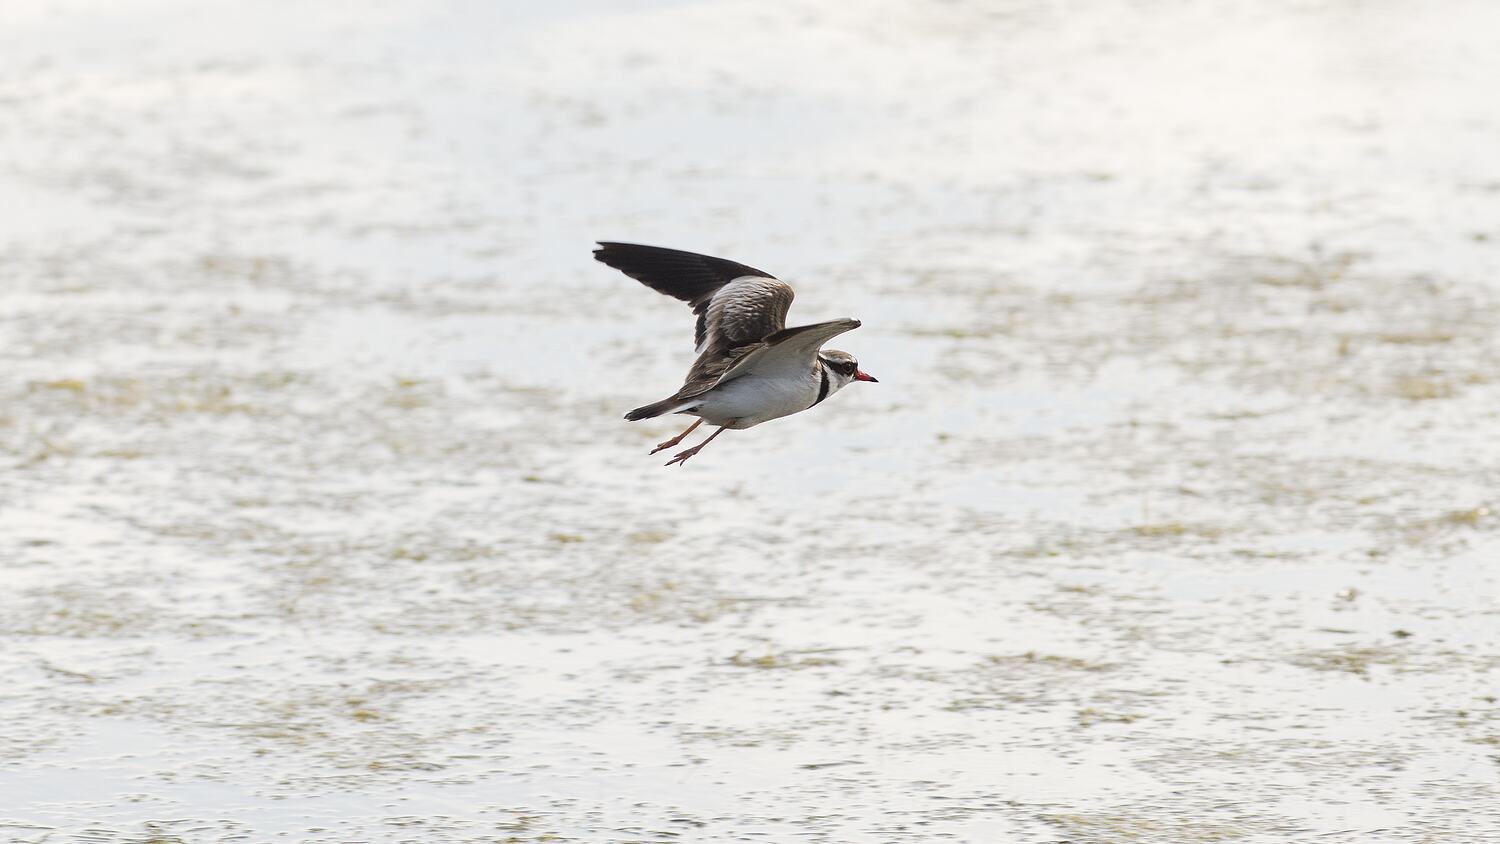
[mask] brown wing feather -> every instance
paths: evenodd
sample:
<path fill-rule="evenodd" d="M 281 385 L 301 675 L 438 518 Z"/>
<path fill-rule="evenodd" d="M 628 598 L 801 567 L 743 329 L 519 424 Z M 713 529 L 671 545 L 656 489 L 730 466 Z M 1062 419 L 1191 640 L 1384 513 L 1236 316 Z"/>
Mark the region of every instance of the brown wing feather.
<path fill-rule="evenodd" d="M 716 357 L 743 346 L 759 342 L 784 329 L 786 316 L 794 297 L 794 291 L 783 282 L 773 279 L 742 277 L 720 288 L 708 302 L 705 314 L 706 329 L 697 346 L 701 356 Z"/>
<path fill-rule="evenodd" d="M 710 357 L 706 354 L 699 357 L 690 370 L 683 385 L 675 395 L 675 398 L 686 399 L 701 395 L 716 386 L 732 366 L 763 347 L 764 343 L 754 343 L 741 346 L 715 357 Z"/>

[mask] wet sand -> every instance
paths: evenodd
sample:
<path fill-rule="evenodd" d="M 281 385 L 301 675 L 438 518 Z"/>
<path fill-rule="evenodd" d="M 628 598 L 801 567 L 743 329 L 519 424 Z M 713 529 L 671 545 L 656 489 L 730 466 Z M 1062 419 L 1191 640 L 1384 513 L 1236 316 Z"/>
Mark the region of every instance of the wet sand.
<path fill-rule="evenodd" d="M 715 2 L 366 4 L 8 1 L 0 11 L 0 425 L 0 839 L 22 842 L 449 841 L 1491 842 L 1500 836 L 1500 331 L 1499 13 L 1489 3 L 914 3 Z M 881 384 L 852 386 L 812 412 L 726 435 L 680 469 L 645 453 L 678 422 L 623 423 L 624 410 L 672 392 L 692 356 L 687 310 L 589 260 L 593 239 L 638 240 L 716 253 L 767 269 L 798 286 L 793 323 L 855 315 L 865 327 L 838 339 Z"/>

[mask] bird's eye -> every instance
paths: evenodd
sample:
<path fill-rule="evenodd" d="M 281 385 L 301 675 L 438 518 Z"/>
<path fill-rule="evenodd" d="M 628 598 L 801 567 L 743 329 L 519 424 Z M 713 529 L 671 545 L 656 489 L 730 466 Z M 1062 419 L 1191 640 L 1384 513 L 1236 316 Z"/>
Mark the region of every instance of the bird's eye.
<path fill-rule="evenodd" d="M 854 374 L 857 368 L 856 364 L 852 362 L 841 362 L 838 366 L 840 373 L 847 376 L 850 376 Z"/>

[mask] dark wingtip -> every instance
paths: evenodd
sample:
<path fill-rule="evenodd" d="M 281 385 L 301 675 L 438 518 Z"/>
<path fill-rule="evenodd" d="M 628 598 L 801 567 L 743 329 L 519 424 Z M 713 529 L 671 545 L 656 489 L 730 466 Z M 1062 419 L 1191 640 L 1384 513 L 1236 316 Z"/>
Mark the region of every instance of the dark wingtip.
<path fill-rule="evenodd" d="M 660 276 L 664 282 L 692 281 L 696 287 L 709 284 L 715 287 L 741 276 L 775 277 L 764 271 L 722 258 L 676 249 L 623 242 L 595 241 L 597 247 L 593 252 L 595 259 L 617 269 L 659 291 L 687 301 L 698 296 L 703 291 L 696 291 L 686 297 L 673 290 L 666 290 L 643 276 L 649 275 Z M 672 283 L 668 286 L 678 287 L 681 283 Z"/>

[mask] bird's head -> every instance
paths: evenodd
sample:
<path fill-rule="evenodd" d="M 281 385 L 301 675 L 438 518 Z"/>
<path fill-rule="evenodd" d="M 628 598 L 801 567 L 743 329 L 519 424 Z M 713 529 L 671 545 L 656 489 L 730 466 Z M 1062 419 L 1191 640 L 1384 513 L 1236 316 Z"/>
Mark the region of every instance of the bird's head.
<path fill-rule="evenodd" d="M 855 381 L 878 383 L 878 379 L 859 369 L 857 359 L 849 353 L 837 350 L 825 349 L 819 352 L 819 358 L 829 376 L 830 394 Z"/>

